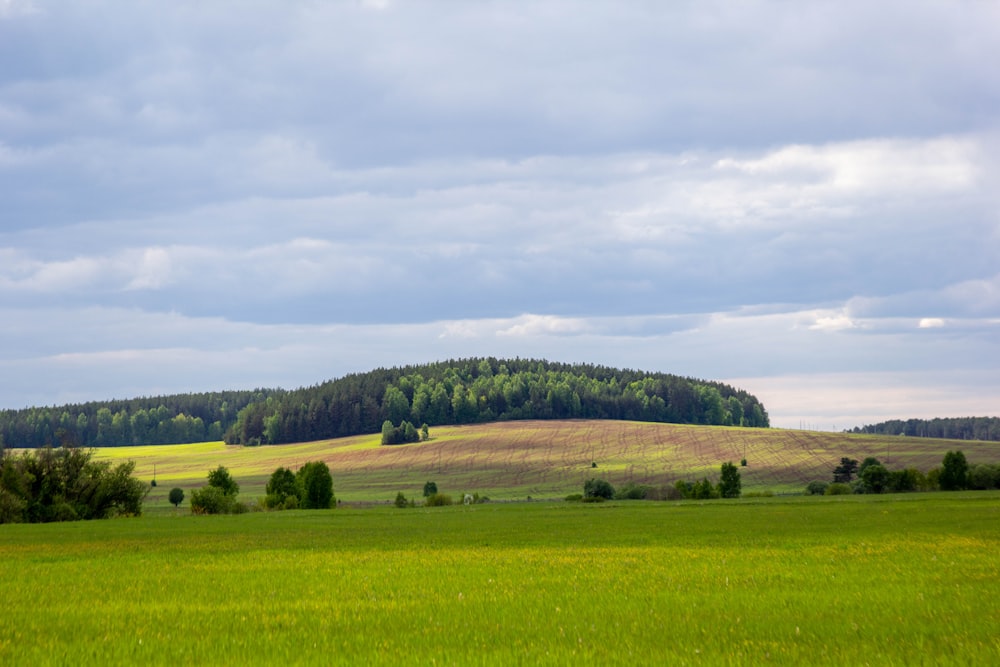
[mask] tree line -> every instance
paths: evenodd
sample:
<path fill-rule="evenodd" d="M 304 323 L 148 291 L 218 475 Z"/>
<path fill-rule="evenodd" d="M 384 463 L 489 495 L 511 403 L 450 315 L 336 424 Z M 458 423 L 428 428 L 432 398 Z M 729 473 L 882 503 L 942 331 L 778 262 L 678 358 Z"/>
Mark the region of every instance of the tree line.
<path fill-rule="evenodd" d="M 898 470 L 888 470 L 876 457 L 867 457 L 859 464 L 857 460 L 849 457 L 842 457 L 839 464 L 833 470 L 833 483 L 816 480 L 806 486 L 806 494 L 813 495 L 876 494 L 918 491 L 943 491 L 1000 489 L 1000 464 L 970 464 L 961 450 L 947 452 L 942 459 L 942 464 L 925 473 L 912 467 Z"/>
<path fill-rule="evenodd" d="M 119 446 L 173 444 L 222 440 L 225 433 L 236 421 L 239 411 L 254 402 L 263 402 L 272 396 L 281 394 L 282 390 L 256 389 L 257 390 L 183 394 L 76 404 L 54 407 L 39 407 L 0 411 L 0 443 L 12 448 L 72 447 L 115 447 Z"/>
<path fill-rule="evenodd" d="M 755 396 L 725 384 L 671 375 L 580 364 L 571 365 L 538 360 L 471 358 L 353 374 L 315 386 L 273 395 L 244 407 L 225 436 L 226 443 L 249 445 L 289 443 L 380 432 L 386 422 L 435 425 L 477 423 L 503 420 L 584 418 L 759 427 L 770 426 L 766 410 Z"/>
<path fill-rule="evenodd" d="M 964 417 L 962 418 L 949 418 L 890 420 L 876 424 L 857 427 L 848 431 L 854 433 L 887 435 L 897 435 L 951 439 L 962 439 L 988 441 L 1000 441 L 1000 417 Z"/>

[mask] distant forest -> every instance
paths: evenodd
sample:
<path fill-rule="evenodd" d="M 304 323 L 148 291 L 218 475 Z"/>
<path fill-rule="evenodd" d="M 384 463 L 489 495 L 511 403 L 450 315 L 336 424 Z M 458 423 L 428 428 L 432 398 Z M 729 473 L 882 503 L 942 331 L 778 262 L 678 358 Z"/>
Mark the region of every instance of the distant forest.
<path fill-rule="evenodd" d="M 891 420 L 872 425 L 857 427 L 847 432 L 868 434 L 891 435 L 953 439 L 962 439 L 988 441 L 1000 441 L 1000 417 L 965 417 L 963 418 L 937 418 L 929 420 L 920 419 L 898 420 Z"/>
<path fill-rule="evenodd" d="M 351 375 L 306 388 L 289 391 L 277 389 L 180 395 L 0 412 L 0 442 L 8 447 L 79 446 L 116 446 L 150 444 L 175 444 L 223 439 L 230 444 L 254 445 L 287 443 L 381 432 L 384 421 L 430 426 L 524 419 L 610 419 L 758 427 L 770 426 L 767 412 L 755 396 L 724 384 L 671 375 L 586 365 L 570 365 L 537 360 L 474 358 L 387 369 Z"/>
<path fill-rule="evenodd" d="M 159 445 L 221 440 L 227 431 L 236 421 L 239 412 L 249 404 L 263 402 L 282 390 L 257 389 L 250 391 L 233 391 L 176 395 L 83 403 L 54 407 L 39 407 L 0 411 L 0 445 L 19 448 L 60 447 L 108 447 L 130 445 Z"/>

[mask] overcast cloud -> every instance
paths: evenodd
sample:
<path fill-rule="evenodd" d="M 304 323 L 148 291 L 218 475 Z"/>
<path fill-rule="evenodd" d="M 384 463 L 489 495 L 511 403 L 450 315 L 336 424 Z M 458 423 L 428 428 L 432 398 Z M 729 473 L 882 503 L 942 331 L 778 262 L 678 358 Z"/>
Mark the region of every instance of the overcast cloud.
<path fill-rule="evenodd" d="M 730 381 L 760 396 L 778 426 L 838 429 L 889 418 L 1000 414 L 1000 4 L 989 2 L 790 3 L 274 1 L 128 3 L 96 0 L 0 1 L 0 408 L 166 393 L 268 386 L 296 387 L 371 368 L 473 355 L 516 356 L 599 363 Z"/>

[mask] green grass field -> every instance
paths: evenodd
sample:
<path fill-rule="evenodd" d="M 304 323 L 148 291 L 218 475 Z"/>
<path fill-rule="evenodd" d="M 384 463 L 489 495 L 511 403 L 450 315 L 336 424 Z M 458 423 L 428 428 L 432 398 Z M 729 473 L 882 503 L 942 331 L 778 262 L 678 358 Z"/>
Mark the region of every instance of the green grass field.
<path fill-rule="evenodd" d="M 419 495 L 425 481 L 434 480 L 443 492 L 457 494 L 477 492 L 495 499 L 558 498 L 580 491 L 588 477 L 603 477 L 616 486 L 630 481 L 655 485 L 671 484 L 679 479 L 717 478 L 721 463 L 746 457 L 749 465 L 741 470 L 744 491 L 801 492 L 811 480 L 830 480 L 841 455 L 859 459 L 875 455 L 891 469 L 913 466 L 924 472 L 940 464 L 946 450 L 962 449 L 971 463 L 1000 463 L 1000 445 L 996 443 L 785 430 L 697 426 L 637 422 L 580 420 L 576 421 L 522 421 L 433 428 L 431 441 L 418 444 L 382 447 L 379 434 L 299 444 L 258 447 L 227 447 L 221 443 L 98 449 L 97 458 L 135 460 L 137 477 L 151 482 L 155 468 L 158 485 L 146 500 L 149 512 L 170 509 L 166 497 L 170 488 L 177 485 L 189 491 L 204 485 L 208 471 L 225 464 L 241 486 L 241 499 L 252 500 L 262 496 L 268 476 L 280 465 L 296 469 L 309 460 L 324 460 L 332 471 L 336 496 L 347 502 L 390 502 L 400 490 L 408 496 Z"/>
<path fill-rule="evenodd" d="M 0 526 L 0 665 L 158 664 L 629 664 L 754 665 L 767 664 L 1000 665 L 1000 493 L 968 492 L 890 496 L 808 497 L 706 502 L 528 503 L 408 509 L 380 508 L 195 517 L 182 510 L 139 518 L 62 524 Z"/>

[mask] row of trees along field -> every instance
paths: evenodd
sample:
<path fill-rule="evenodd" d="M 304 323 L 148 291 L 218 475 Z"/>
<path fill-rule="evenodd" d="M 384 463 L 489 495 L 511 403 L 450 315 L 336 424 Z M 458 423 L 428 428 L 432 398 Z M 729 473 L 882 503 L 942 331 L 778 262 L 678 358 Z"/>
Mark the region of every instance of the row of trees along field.
<path fill-rule="evenodd" d="M 315 386 L 272 396 L 245 406 L 224 439 L 230 444 L 279 444 L 379 432 L 385 422 L 437 425 L 485 422 L 501 420 L 585 418 L 760 427 L 769 427 L 767 412 L 755 396 L 727 385 L 671 375 L 588 365 L 573 365 L 534 360 L 501 360 L 493 358 L 473 358 L 353 374 Z"/>
<path fill-rule="evenodd" d="M 112 447 L 130 445 L 173 444 L 221 440 L 228 429 L 235 423 L 239 411 L 252 403 L 259 403 L 284 392 L 277 390 L 257 389 L 250 391 L 229 391 L 210 393 L 198 393 L 86 403 L 56 407 L 40 407 L 0 411 L 0 442 L 9 447 L 25 448 L 56 447 Z"/>
<path fill-rule="evenodd" d="M 1000 441 L 1000 417 L 965 417 L 963 418 L 950 418 L 891 420 L 872 425 L 857 427 L 850 432 L 857 433 L 887 435 L 898 435 L 952 439 L 965 439 L 987 441 Z"/>

